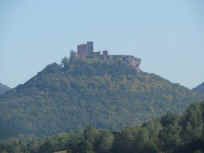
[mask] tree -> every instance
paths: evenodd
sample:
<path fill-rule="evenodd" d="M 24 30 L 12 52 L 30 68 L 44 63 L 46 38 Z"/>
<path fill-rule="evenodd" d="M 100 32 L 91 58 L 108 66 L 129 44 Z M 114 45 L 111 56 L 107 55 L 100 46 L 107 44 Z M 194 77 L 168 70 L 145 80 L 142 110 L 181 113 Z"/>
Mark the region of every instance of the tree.
<path fill-rule="evenodd" d="M 97 146 L 97 152 L 102 153 L 109 153 L 112 148 L 112 147 L 114 140 L 114 134 L 113 136 L 112 132 L 108 131 L 102 131 L 101 130 L 99 139 L 97 143 L 98 148 Z"/>
<path fill-rule="evenodd" d="M 61 65 L 62 63 L 62 65 L 65 69 L 68 68 L 69 64 L 69 59 L 66 57 L 65 56 L 62 60 Z"/>
<path fill-rule="evenodd" d="M 173 150 L 178 146 L 179 146 L 181 142 L 180 137 L 180 128 L 177 123 L 176 125 L 175 123 L 175 125 L 169 124 L 169 125 L 165 127 L 161 130 L 159 135 L 160 141 L 161 142 L 160 147 L 161 147 L 163 151 L 168 151 Z"/>

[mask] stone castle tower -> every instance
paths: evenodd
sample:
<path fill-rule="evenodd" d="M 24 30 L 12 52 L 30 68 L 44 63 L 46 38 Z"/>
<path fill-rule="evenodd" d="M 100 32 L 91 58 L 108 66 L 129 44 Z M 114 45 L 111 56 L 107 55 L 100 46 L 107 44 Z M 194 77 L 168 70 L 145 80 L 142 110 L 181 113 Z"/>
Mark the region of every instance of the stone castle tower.
<path fill-rule="evenodd" d="M 85 44 L 81 44 L 77 46 L 77 53 L 79 57 L 86 57 L 90 55 L 94 52 L 94 43 L 90 41 L 89 41 Z"/>
<path fill-rule="evenodd" d="M 141 59 L 130 55 L 109 55 L 107 50 L 104 50 L 101 55 L 101 53 L 100 51 L 96 52 L 94 50 L 94 42 L 90 41 L 86 42 L 88 43 L 82 44 L 77 45 L 77 52 L 75 52 L 75 56 L 80 57 L 78 58 L 94 57 L 98 57 L 107 61 L 113 61 L 113 59 L 116 59 L 128 64 L 129 65 L 138 71 L 140 71 L 140 69 Z"/>

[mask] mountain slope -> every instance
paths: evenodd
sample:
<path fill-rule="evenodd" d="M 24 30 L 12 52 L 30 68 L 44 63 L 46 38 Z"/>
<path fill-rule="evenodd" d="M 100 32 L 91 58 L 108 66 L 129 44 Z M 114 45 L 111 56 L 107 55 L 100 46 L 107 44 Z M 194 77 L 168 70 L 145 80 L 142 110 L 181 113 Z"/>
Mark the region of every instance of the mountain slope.
<path fill-rule="evenodd" d="M 6 91 L 10 90 L 10 88 L 0 83 L 0 95 L 5 93 Z"/>
<path fill-rule="evenodd" d="M 29 134 L 37 136 L 42 136 L 53 135 L 60 132 L 79 129 L 92 125 L 94 127 L 98 128 L 117 129 L 126 125 L 140 123 L 146 120 L 159 116 L 168 111 L 177 112 L 183 112 L 188 105 L 195 101 L 200 101 L 201 97 L 197 94 L 186 88 L 177 84 L 174 84 L 156 75 L 142 72 L 138 72 L 133 68 L 120 60 L 106 61 L 99 58 L 89 58 L 85 59 L 71 58 L 68 62 L 65 61 L 63 66 L 56 64 L 51 64 L 26 83 L 17 87 L 1 97 L 0 98 L 0 128 L 5 132 L 1 133 L 6 137 L 15 136 L 21 134 L 25 135 Z"/>
<path fill-rule="evenodd" d="M 204 83 L 201 84 L 192 90 L 199 93 L 204 93 Z"/>

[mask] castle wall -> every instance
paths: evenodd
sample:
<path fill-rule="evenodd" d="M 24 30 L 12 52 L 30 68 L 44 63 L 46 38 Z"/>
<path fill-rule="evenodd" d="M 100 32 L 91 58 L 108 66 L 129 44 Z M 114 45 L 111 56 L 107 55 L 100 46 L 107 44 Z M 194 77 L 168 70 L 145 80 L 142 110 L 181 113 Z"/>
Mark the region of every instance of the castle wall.
<path fill-rule="evenodd" d="M 89 53 L 95 52 L 94 51 L 94 46 L 93 42 L 89 41 L 87 43 L 87 48 Z"/>
<path fill-rule="evenodd" d="M 94 49 L 93 42 L 90 41 L 85 44 L 81 44 L 77 46 L 77 50 L 78 56 L 82 57 L 86 57 L 92 54 Z"/>
<path fill-rule="evenodd" d="M 140 70 L 141 59 L 137 58 L 133 56 L 127 55 L 108 55 L 108 51 L 106 50 L 103 51 L 101 55 L 100 51 L 98 52 L 94 52 L 94 47 L 93 42 L 90 41 L 85 44 L 81 44 L 77 46 L 77 55 L 82 58 L 89 56 L 94 56 L 99 57 L 105 60 L 110 61 L 114 60 L 115 59 L 120 60 L 126 63 L 137 70 L 137 71 L 141 71 Z"/>
<path fill-rule="evenodd" d="M 140 69 L 141 59 L 139 58 L 133 57 L 135 56 L 125 55 L 111 55 L 109 56 L 113 59 L 117 59 L 122 61 L 126 63 L 135 69 L 136 69 L 136 71 L 140 72 L 141 70 Z"/>

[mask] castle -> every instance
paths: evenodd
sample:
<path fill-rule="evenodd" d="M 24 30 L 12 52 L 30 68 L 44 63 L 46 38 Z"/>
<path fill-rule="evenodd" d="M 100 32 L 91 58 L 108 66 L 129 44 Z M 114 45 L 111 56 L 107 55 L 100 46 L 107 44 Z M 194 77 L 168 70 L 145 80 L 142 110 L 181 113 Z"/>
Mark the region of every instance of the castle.
<path fill-rule="evenodd" d="M 105 49 L 102 53 L 102 55 L 100 51 L 96 52 L 94 52 L 94 43 L 91 41 L 89 41 L 85 44 L 81 44 L 77 45 L 77 52 L 75 52 L 75 55 L 81 58 L 84 58 L 90 56 L 108 56 L 108 51 L 106 50 Z"/>
<path fill-rule="evenodd" d="M 99 51 L 95 52 L 94 49 L 94 42 L 90 41 L 86 42 L 88 43 L 82 44 L 77 45 L 77 51 L 75 52 L 74 53 L 75 56 L 80 58 L 93 57 L 99 57 L 108 61 L 108 60 L 117 59 L 122 61 L 126 63 L 136 69 L 136 71 L 140 72 L 140 69 L 141 59 L 130 55 L 109 55 L 108 51 L 107 50 L 103 50 L 102 53 Z"/>

